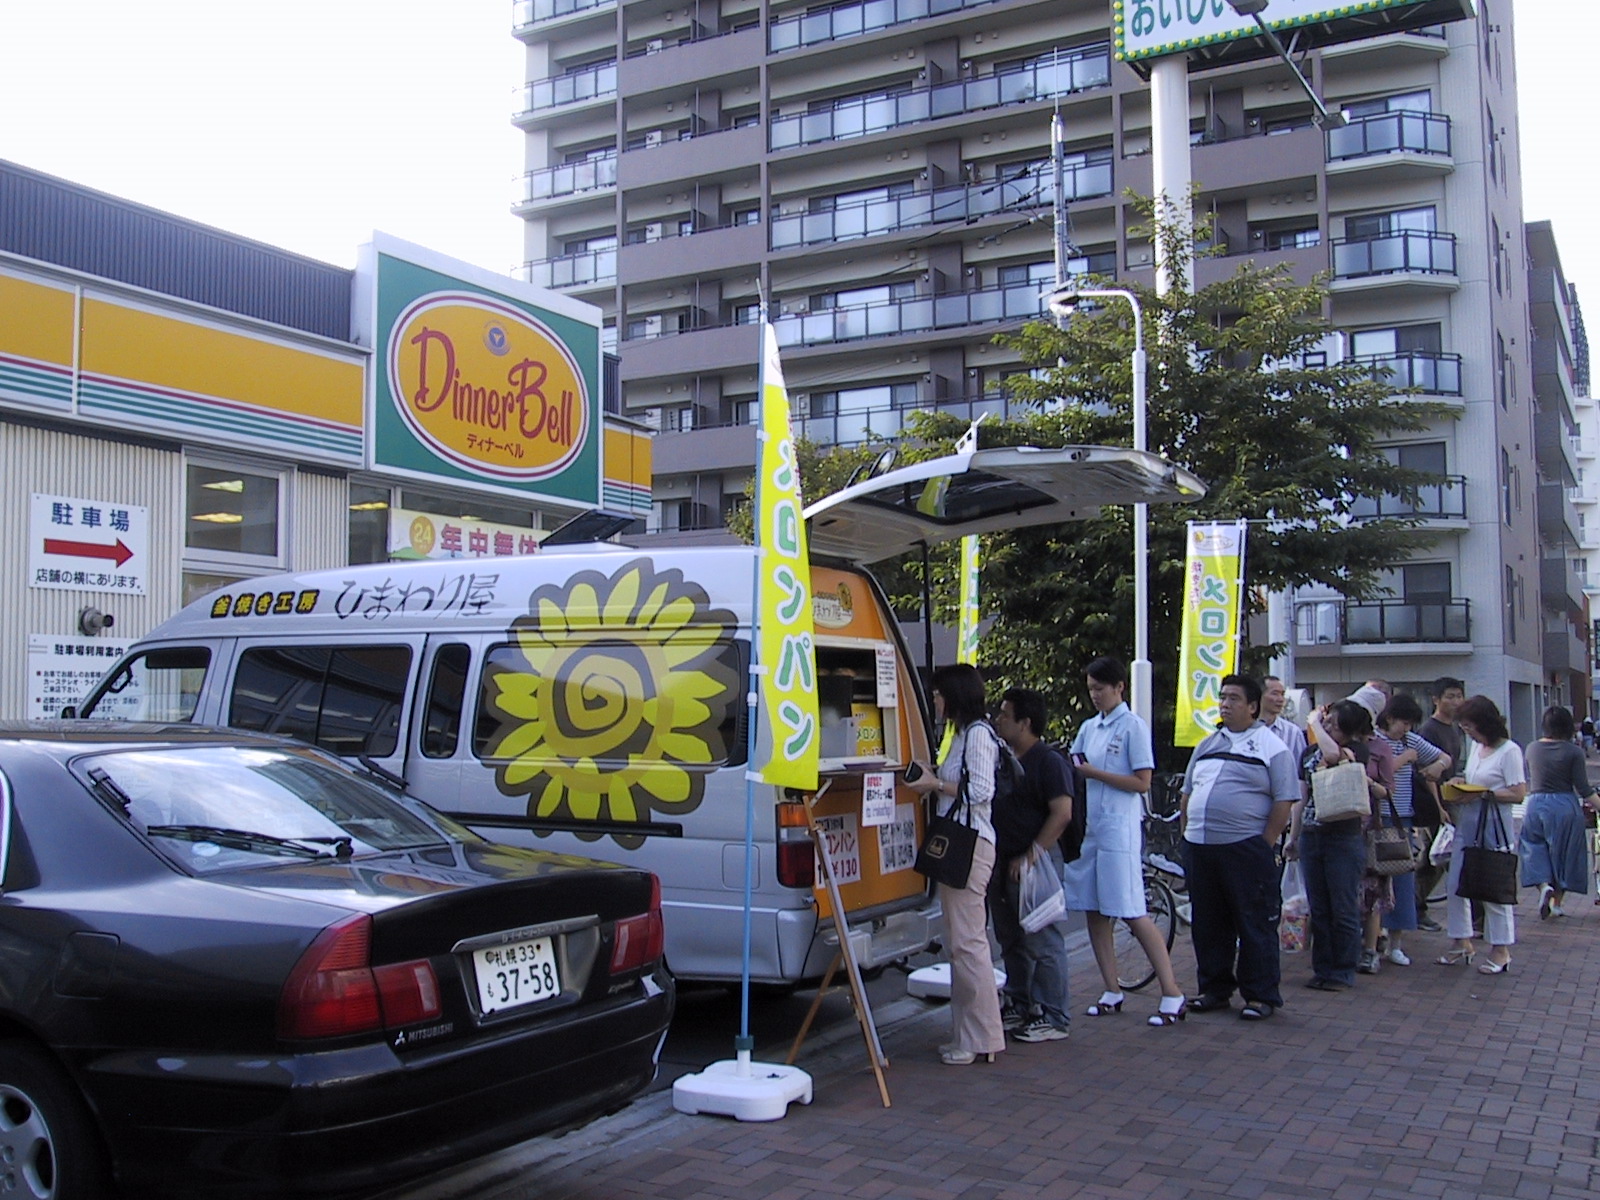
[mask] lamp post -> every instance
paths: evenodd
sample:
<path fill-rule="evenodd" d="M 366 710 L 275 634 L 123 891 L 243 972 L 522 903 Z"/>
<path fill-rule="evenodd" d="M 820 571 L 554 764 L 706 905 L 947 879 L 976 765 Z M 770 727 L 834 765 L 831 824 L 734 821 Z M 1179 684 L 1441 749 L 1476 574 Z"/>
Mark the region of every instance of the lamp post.
<path fill-rule="evenodd" d="M 1149 633 L 1148 560 L 1148 505 L 1143 503 L 1133 505 L 1134 540 L 1133 545 L 1135 591 L 1134 604 L 1134 657 L 1132 668 L 1130 708 L 1153 730 L 1153 685 L 1148 643 Z M 1133 449 L 1143 453 L 1147 448 L 1146 417 L 1146 356 L 1143 339 L 1142 311 L 1137 295 L 1124 289 L 1084 287 L 1069 283 L 1049 294 L 1049 306 L 1053 314 L 1064 318 L 1073 312 L 1082 298 L 1117 298 L 1129 303 L 1134 319 L 1135 345 L 1132 356 Z"/>

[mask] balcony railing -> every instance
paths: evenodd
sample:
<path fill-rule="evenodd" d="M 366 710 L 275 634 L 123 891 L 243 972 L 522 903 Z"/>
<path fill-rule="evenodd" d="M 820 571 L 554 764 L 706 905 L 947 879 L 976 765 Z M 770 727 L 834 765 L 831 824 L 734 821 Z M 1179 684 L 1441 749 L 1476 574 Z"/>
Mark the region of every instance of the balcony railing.
<path fill-rule="evenodd" d="M 545 109 L 578 103 L 614 95 L 617 91 L 617 65 L 612 62 L 550 78 L 529 82 L 522 90 L 517 116 L 526 116 Z"/>
<path fill-rule="evenodd" d="M 771 221 L 771 249 L 776 249 L 871 236 L 943 222 L 968 221 L 1014 209 L 1044 207 L 1054 202 L 1054 180 L 1049 168 L 997 183 L 937 189 L 906 195 L 845 205 L 826 211 L 776 216 Z M 1111 193 L 1113 185 L 1113 169 L 1110 161 L 1069 165 L 1065 175 L 1066 199 L 1077 201 Z"/>
<path fill-rule="evenodd" d="M 777 150 L 868 135 L 915 123 L 1007 105 L 1024 103 L 1110 85 L 1110 62 L 1108 46 L 1101 44 L 1062 55 L 1057 60 L 1020 69 L 898 94 L 845 99 L 818 111 L 775 117 L 770 123 L 769 148 Z"/>
<path fill-rule="evenodd" d="M 769 29 L 769 52 L 776 53 L 888 28 L 905 23 L 989 4 L 996 0 L 864 0 L 864 2 L 774 20 Z"/>
<path fill-rule="evenodd" d="M 617 252 L 615 248 L 583 252 L 525 263 L 521 273 L 526 282 L 541 287 L 556 288 L 614 282 L 616 277 Z"/>
<path fill-rule="evenodd" d="M 969 424 L 981 415 L 987 414 L 998 420 L 1008 420 L 1011 414 L 1010 400 L 1001 394 L 982 397 L 919 403 L 904 407 L 886 406 L 818 415 L 794 414 L 792 421 L 795 433 L 821 446 L 833 445 L 848 446 L 863 443 L 875 437 L 894 437 L 899 434 L 909 413 L 928 410 L 954 415 Z M 1035 407 L 1019 405 L 1017 411 L 1036 412 Z"/>
<path fill-rule="evenodd" d="M 853 306 L 779 317 L 774 323 L 780 347 L 845 341 L 1039 317 L 1045 306 L 1037 283 L 1020 286 L 912 299 L 896 302 Z"/>
<path fill-rule="evenodd" d="M 1453 598 L 1437 600 L 1386 600 L 1368 601 L 1326 600 L 1301 602 L 1295 609 L 1296 644 L 1300 646 L 1417 643 L 1470 643 L 1470 600 Z"/>
<path fill-rule="evenodd" d="M 1466 477 L 1458 475 L 1446 476 L 1446 482 L 1420 488 L 1415 503 L 1399 495 L 1387 494 L 1380 497 L 1363 497 L 1356 500 L 1351 509 L 1351 517 L 1362 520 L 1385 518 L 1420 518 L 1462 520 L 1466 519 Z"/>
<path fill-rule="evenodd" d="M 1394 388 L 1398 391 L 1415 389 L 1425 394 L 1457 396 L 1463 395 L 1461 377 L 1462 358 L 1459 354 L 1417 350 L 1384 354 L 1355 356 L 1351 361 L 1368 368 L 1373 378 Z"/>
<path fill-rule="evenodd" d="M 513 4 L 513 29 L 519 29 L 593 9 L 615 6 L 616 0 L 516 0 Z"/>
<path fill-rule="evenodd" d="M 1454 234 L 1420 230 L 1398 230 L 1370 238 L 1338 239 L 1333 242 L 1333 263 L 1335 278 L 1356 278 L 1401 273 L 1456 274 L 1456 242 Z"/>
<path fill-rule="evenodd" d="M 1451 152 L 1451 122 L 1447 115 L 1410 111 L 1398 111 L 1357 118 L 1344 127 L 1330 130 L 1327 136 L 1327 156 L 1330 161 L 1340 161 L 1395 152 L 1408 152 L 1449 156 Z"/>
<path fill-rule="evenodd" d="M 521 180 L 520 202 L 525 203 L 600 190 L 614 188 L 617 182 L 617 158 L 614 152 L 604 157 L 589 159 L 579 162 L 558 165 L 529 172 Z"/>

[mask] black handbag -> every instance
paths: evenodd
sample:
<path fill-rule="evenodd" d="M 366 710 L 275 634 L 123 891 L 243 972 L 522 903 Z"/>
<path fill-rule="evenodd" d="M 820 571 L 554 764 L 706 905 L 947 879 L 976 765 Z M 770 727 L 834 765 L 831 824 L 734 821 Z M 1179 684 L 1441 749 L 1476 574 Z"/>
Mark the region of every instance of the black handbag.
<path fill-rule="evenodd" d="M 977 830 L 970 824 L 971 812 L 964 742 L 958 792 L 945 814 L 935 814 L 929 819 L 924 837 L 913 864 L 914 870 L 937 883 L 956 889 L 964 889 L 968 882 L 978 838 Z M 958 809 L 966 816 L 965 822 L 956 816 Z"/>
<path fill-rule="evenodd" d="M 1366 871 L 1370 874 L 1387 877 L 1413 872 L 1417 869 L 1417 851 L 1412 832 L 1404 827 L 1392 797 L 1386 799 L 1393 824 L 1377 827 L 1368 835 Z"/>
<path fill-rule="evenodd" d="M 1461 867 L 1456 892 L 1457 896 L 1486 903 L 1515 905 L 1518 893 L 1518 854 L 1513 850 L 1492 848 L 1483 844 L 1488 820 L 1488 809 L 1493 807 L 1497 835 L 1496 846 L 1508 844 L 1509 840 L 1499 806 L 1487 794 L 1481 804 L 1474 845 L 1461 848 Z"/>

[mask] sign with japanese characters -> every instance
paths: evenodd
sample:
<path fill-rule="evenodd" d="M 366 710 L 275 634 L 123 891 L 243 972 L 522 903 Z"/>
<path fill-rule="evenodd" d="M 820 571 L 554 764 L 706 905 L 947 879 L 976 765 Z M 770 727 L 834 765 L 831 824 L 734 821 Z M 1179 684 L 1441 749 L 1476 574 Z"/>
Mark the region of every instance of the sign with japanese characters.
<path fill-rule="evenodd" d="M 1244 577 L 1245 522 L 1225 523 L 1188 522 L 1175 735 L 1176 745 L 1194 747 L 1216 728 L 1220 715 L 1218 703 L 1222 678 L 1236 670 Z"/>
<path fill-rule="evenodd" d="M 31 497 L 28 552 L 29 587 L 131 595 L 145 595 L 149 555 L 149 511 L 146 507 L 101 500 L 34 493 Z"/>
<path fill-rule="evenodd" d="M 105 672 L 133 643 L 133 639 L 30 634 L 28 640 L 27 667 L 27 717 L 32 718 L 60 717 L 65 707 L 78 705 Z"/>
<path fill-rule="evenodd" d="M 375 359 L 371 377 L 370 463 L 372 467 L 419 478 L 459 482 L 588 507 L 601 502 L 602 434 L 599 309 L 379 235 L 363 251 L 358 276 L 372 301 L 360 318 L 369 323 Z"/>
<path fill-rule="evenodd" d="M 402 509 L 390 509 L 389 556 L 392 560 L 495 558 L 536 553 L 545 531 Z"/>
<path fill-rule="evenodd" d="M 884 826 L 893 823 L 896 810 L 893 773 L 873 772 L 863 775 L 863 795 L 862 826 Z"/>

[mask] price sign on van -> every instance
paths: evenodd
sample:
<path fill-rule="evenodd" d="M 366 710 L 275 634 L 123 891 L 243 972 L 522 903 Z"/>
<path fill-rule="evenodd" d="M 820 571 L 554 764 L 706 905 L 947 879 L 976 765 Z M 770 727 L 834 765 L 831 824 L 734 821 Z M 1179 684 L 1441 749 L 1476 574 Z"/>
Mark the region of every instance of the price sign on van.
<path fill-rule="evenodd" d="M 884 826 L 894 821 L 895 809 L 893 775 L 885 772 L 876 772 L 863 775 L 863 801 L 862 824 L 866 826 Z"/>
<path fill-rule="evenodd" d="M 854 814 L 819 816 L 817 823 L 824 836 L 836 883 L 841 886 L 861 881 L 861 863 L 859 829 Z"/>

